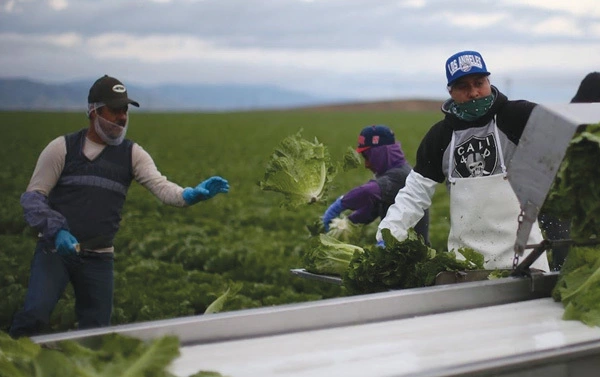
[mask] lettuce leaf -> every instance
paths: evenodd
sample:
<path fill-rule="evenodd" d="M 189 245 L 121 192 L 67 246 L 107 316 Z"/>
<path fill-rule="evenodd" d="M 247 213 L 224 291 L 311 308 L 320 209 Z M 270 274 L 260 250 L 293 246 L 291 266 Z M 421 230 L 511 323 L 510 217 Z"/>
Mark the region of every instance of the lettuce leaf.
<path fill-rule="evenodd" d="M 573 246 L 570 250 L 565 262 L 561 270 L 558 281 L 553 290 L 552 295 L 555 301 L 562 302 L 565 309 L 562 319 L 569 320 L 578 320 L 590 326 L 600 326 L 600 247 L 581 247 Z"/>
<path fill-rule="evenodd" d="M 226 291 L 208 306 L 204 313 L 205 314 L 210 314 L 217 313 L 222 311 L 225 303 L 233 297 L 240 291 L 243 286 L 243 283 L 240 282 L 236 283 L 232 283 L 232 286 L 229 286 Z"/>
<path fill-rule="evenodd" d="M 348 171 L 353 169 L 358 168 L 364 165 L 364 161 L 363 160 L 358 152 L 354 149 L 356 148 L 348 147 L 345 152 L 343 156 L 342 169 L 344 171 Z"/>
<path fill-rule="evenodd" d="M 13 339 L 7 334 L 0 331 L 0 374 L 18 377 L 22 376 L 75 377 L 170 377 L 174 376 L 166 370 L 168 366 L 179 354 L 179 341 L 177 337 L 171 336 L 160 337 L 148 342 L 142 340 L 113 333 L 79 341 L 66 340 L 44 347 L 34 343 L 28 338 Z"/>
<path fill-rule="evenodd" d="M 577 133 L 570 143 L 563 161 L 558 171 L 542 210 L 559 218 L 572 220 L 571 227 L 571 238 L 578 240 L 586 240 L 593 236 L 600 237 L 600 216 L 596 215 L 600 212 L 600 159 L 600 125 L 589 125 L 581 132 Z"/>
<path fill-rule="evenodd" d="M 284 194 L 286 200 L 281 203 L 283 207 L 295 208 L 301 205 L 319 202 L 325 199 L 324 195 L 337 172 L 337 167 L 332 163 L 327 148 L 315 138 L 313 143 L 302 138 L 301 131 L 296 134 L 283 139 L 272 154 L 267 164 L 263 180 L 259 182 L 260 188 L 265 191 L 272 191 Z"/>
<path fill-rule="evenodd" d="M 358 246 L 342 242 L 327 234 L 321 234 L 312 238 L 310 242 L 311 246 L 304 256 L 304 265 L 306 270 L 313 273 L 342 276 L 346 271 L 355 253 L 363 253 L 363 248 Z"/>
<path fill-rule="evenodd" d="M 346 272 L 343 276 L 343 283 L 350 294 L 360 294 L 386 291 L 392 289 L 403 289 L 430 286 L 434 284 L 437 274 L 444 271 L 463 271 L 483 268 L 483 256 L 470 249 L 460 249 L 459 252 L 467 259 L 463 260 L 457 260 L 455 252 L 438 252 L 424 244 L 423 236 L 418 235 L 412 228 L 408 230 L 408 237 L 403 241 L 399 241 L 392 236 L 389 229 L 382 229 L 382 236 L 386 248 L 375 246 L 365 247 L 363 253 L 355 253 Z"/>

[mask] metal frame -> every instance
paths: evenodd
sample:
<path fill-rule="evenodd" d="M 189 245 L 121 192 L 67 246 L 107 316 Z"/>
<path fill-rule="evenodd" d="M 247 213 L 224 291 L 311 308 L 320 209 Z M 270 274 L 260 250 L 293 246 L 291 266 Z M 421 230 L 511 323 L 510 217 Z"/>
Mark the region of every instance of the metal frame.
<path fill-rule="evenodd" d="M 499 377 L 503 376 L 510 377 L 527 377 L 536 376 L 559 377 L 596 377 L 600 368 L 600 340 L 584 342 L 549 350 L 532 352 L 510 357 L 505 357 L 436 370 L 412 374 L 403 374 L 402 377 L 483 377 L 490 376 Z"/>
<path fill-rule="evenodd" d="M 569 104 L 538 105 L 533 110 L 529 118 L 518 145 L 508 165 L 508 179 L 520 203 L 522 212 L 519 221 L 514 248 L 517 255 L 522 256 L 530 233 L 562 162 L 573 136 L 578 129 L 600 122 L 600 103 L 574 103 Z"/>
<path fill-rule="evenodd" d="M 110 333 L 115 333 L 147 340 L 167 335 L 176 335 L 182 345 L 190 345 L 281 334 L 407 318 L 415 316 L 441 313 L 549 297 L 558 277 L 558 273 L 548 273 L 522 278 L 517 277 L 457 284 L 452 284 L 330 299 L 296 304 L 290 304 L 267 308 L 260 308 L 139 323 L 32 337 L 33 342 L 45 344 L 63 340 L 72 340 L 90 338 Z"/>
<path fill-rule="evenodd" d="M 328 275 L 317 274 L 311 273 L 302 268 L 290 269 L 291 273 L 302 278 L 336 284 L 337 285 L 341 285 L 344 283 L 340 277 Z"/>
<path fill-rule="evenodd" d="M 516 266 L 511 274 L 513 276 L 527 276 L 531 274 L 530 266 L 546 251 L 558 246 L 566 245 L 571 246 L 595 246 L 600 244 L 600 240 L 594 239 L 586 241 L 581 241 L 577 242 L 571 239 L 567 239 L 549 240 L 545 239 L 540 244 L 532 245 L 527 245 L 525 249 L 533 249 L 529 255 L 519 264 Z"/>

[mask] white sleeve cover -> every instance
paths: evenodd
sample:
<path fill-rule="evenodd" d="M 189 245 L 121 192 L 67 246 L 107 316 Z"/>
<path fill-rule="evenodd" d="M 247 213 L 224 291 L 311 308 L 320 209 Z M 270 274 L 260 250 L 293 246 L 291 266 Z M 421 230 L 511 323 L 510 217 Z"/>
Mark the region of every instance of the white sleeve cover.
<path fill-rule="evenodd" d="M 425 210 L 431 206 L 433 196 L 438 182 L 428 178 L 412 170 L 407 177 L 405 185 L 398 193 L 395 198 L 395 203 L 390 206 L 385 217 L 378 226 L 376 237 L 378 242 L 382 240 L 381 229 L 389 229 L 392 235 L 401 242 L 407 238 L 407 232 L 409 228 L 414 227 L 423 216 Z"/>
<path fill-rule="evenodd" d="M 172 206 L 183 207 L 187 205 L 182 196 L 183 188 L 177 184 L 168 180 L 166 176 L 162 175 L 159 171 L 150 155 L 139 145 L 134 143 L 132 153 L 132 163 L 135 180 L 151 192 L 164 203 Z"/>

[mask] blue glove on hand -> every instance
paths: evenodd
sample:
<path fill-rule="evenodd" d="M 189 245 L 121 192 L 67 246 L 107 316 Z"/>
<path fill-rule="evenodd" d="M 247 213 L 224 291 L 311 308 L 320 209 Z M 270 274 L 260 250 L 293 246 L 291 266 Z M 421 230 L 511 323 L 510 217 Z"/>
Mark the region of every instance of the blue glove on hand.
<path fill-rule="evenodd" d="M 325 212 L 322 218 L 322 219 L 324 226 L 325 232 L 329 232 L 330 228 L 329 229 L 329 225 L 333 219 L 339 216 L 344 209 L 342 205 L 342 197 L 339 197 Z"/>
<path fill-rule="evenodd" d="M 378 241 L 376 245 L 377 247 L 385 249 L 385 244 L 383 240 L 379 241 Z"/>
<path fill-rule="evenodd" d="M 78 250 L 79 244 L 76 238 L 68 231 L 64 229 L 60 229 L 57 233 L 55 237 L 55 247 L 58 254 L 62 256 L 76 255 Z"/>
<path fill-rule="evenodd" d="M 213 176 L 204 181 L 198 185 L 194 188 L 189 187 L 185 188 L 182 194 L 183 198 L 188 205 L 192 205 L 198 203 L 196 202 L 207 200 L 213 197 L 219 193 L 227 193 L 229 190 L 229 186 L 228 181 L 218 176 Z"/>

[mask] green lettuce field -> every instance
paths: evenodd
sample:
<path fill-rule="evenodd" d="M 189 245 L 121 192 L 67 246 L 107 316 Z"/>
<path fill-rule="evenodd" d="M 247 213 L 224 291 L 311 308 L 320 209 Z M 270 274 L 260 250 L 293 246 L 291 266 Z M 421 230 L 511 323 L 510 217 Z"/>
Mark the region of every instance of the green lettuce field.
<path fill-rule="evenodd" d="M 283 196 L 277 193 L 261 191 L 257 183 L 263 178 L 266 164 L 277 143 L 302 129 L 302 137 L 312 141 L 315 137 L 327 147 L 333 159 L 340 162 L 348 146 L 355 146 L 358 133 L 368 124 L 385 124 L 393 128 L 412 164 L 420 140 L 432 124 L 441 117 L 441 113 L 393 112 L 364 113 L 291 111 L 205 114 L 183 113 L 143 113 L 132 110 L 128 136 L 149 152 L 162 173 L 183 187 L 194 186 L 209 176 L 220 175 L 228 180 L 231 188 L 229 193 L 184 209 L 164 205 L 137 183 L 132 184 L 124 210 L 122 224 L 115 245 L 115 296 L 113 324 L 118 324 L 202 314 L 212 302 L 229 288 L 236 292 L 225 304 L 223 310 L 228 311 L 338 297 L 347 294 L 342 287 L 298 278 L 290 273 L 289 269 L 301 267 L 302 254 L 308 245 L 309 233 L 306 226 L 318 219 L 333 199 L 370 178 L 370 172 L 362 168 L 336 175 L 326 203 L 316 203 L 291 211 L 280 207 Z M 14 313 L 22 304 L 27 284 L 30 260 L 35 246 L 35 234 L 24 222 L 19 199 L 27 185 L 39 154 L 48 142 L 59 135 L 88 127 L 84 111 L 80 113 L 0 112 L 0 126 L 4 141 L 0 150 L 0 308 L 0 330 L 6 330 Z M 431 211 L 430 233 L 433 249 L 444 250 L 448 229 L 448 199 L 444 187 L 440 184 Z M 65 331 L 76 327 L 73 306 L 72 291 L 70 286 L 53 314 L 49 332 Z M 375 242 L 374 237 L 363 242 Z"/>

